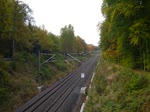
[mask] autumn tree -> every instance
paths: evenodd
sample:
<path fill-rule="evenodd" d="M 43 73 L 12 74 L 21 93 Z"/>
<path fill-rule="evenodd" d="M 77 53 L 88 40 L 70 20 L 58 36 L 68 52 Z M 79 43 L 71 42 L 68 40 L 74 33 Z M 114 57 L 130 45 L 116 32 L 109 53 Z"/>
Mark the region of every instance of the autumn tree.
<path fill-rule="evenodd" d="M 0 46 L 1 49 L 3 49 L 2 52 L 3 55 L 6 55 L 10 57 L 10 55 L 13 55 L 14 48 L 14 46 L 16 50 L 20 50 L 24 48 L 30 47 L 30 45 L 29 41 L 31 37 L 31 32 L 28 26 L 29 24 L 27 23 L 31 23 L 32 18 L 31 15 L 32 11 L 31 10 L 28 6 L 28 5 L 23 2 L 16 0 L 3 0 L 5 1 L 0 1 L 0 20 L 1 18 L 0 25 L 0 41 L 2 44 Z M 30 25 L 31 27 L 31 24 Z"/>
<path fill-rule="evenodd" d="M 87 44 L 86 43 L 80 36 L 76 36 L 75 39 L 75 48 L 76 52 L 86 52 L 87 50 Z"/>
<path fill-rule="evenodd" d="M 91 52 L 95 51 L 96 47 L 94 45 L 90 44 L 88 44 L 87 47 L 88 51 Z"/>

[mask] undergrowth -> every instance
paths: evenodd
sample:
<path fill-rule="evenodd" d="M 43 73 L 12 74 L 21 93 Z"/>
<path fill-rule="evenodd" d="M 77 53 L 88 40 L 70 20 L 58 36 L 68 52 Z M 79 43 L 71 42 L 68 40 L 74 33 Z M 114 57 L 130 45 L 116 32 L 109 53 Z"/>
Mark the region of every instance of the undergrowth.
<path fill-rule="evenodd" d="M 122 67 L 118 65 L 112 63 L 108 63 L 107 61 L 101 59 L 100 62 L 99 66 L 97 68 L 96 73 L 92 87 L 88 95 L 89 98 L 86 104 L 85 111 L 83 112 L 150 112 L 150 85 L 149 83 L 150 81 L 147 75 L 150 75 L 150 73 L 148 72 L 134 72 L 133 70 Z"/>
<path fill-rule="evenodd" d="M 22 105 L 28 101 L 34 96 L 39 93 L 38 92 L 37 87 L 39 86 L 39 82 L 38 65 L 38 56 L 24 52 L 21 52 L 15 55 L 15 60 L 5 61 L 3 59 L 1 55 L 0 58 L 0 112 L 14 112 L 16 109 L 17 108 Z M 44 89 L 50 86 L 51 84 L 65 76 L 68 73 L 74 69 L 78 64 L 75 63 L 77 62 L 70 62 L 66 63 L 63 61 L 63 57 L 60 53 L 57 58 L 59 59 L 56 62 L 43 64 L 41 67 L 41 79 L 42 79 L 41 83 L 44 87 Z M 48 57 L 42 57 L 40 62 L 44 62 L 47 58 Z"/>

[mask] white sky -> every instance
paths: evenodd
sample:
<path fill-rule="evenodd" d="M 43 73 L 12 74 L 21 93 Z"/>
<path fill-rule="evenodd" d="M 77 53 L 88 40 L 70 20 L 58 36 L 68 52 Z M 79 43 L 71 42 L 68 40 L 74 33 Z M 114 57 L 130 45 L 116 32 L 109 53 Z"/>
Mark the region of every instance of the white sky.
<path fill-rule="evenodd" d="M 83 39 L 89 44 L 98 45 L 99 38 L 99 34 L 97 29 L 97 25 L 98 23 L 103 21 L 104 19 L 101 13 L 101 8 L 102 0 L 21 0 L 28 4 L 29 6 L 33 11 L 33 16 L 35 20 L 37 26 L 41 26 L 44 25 L 46 30 L 56 35 L 60 35 L 60 29 L 64 27 L 66 25 L 70 24 L 74 27 L 75 35 L 78 35 Z"/>

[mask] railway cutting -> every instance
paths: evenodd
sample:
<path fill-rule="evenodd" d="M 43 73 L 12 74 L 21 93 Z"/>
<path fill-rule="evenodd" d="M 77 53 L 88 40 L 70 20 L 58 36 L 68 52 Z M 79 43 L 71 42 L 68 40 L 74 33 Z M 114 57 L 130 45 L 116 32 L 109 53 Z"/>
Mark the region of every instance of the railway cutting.
<path fill-rule="evenodd" d="M 81 94 L 81 89 L 82 87 L 86 87 L 90 81 L 92 77 L 92 75 L 95 69 L 98 62 L 99 54 L 94 55 L 94 56 L 84 63 L 79 67 L 65 77 L 55 83 L 50 87 L 44 91 L 40 93 L 34 97 L 29 101 L 22 106 L 17 109 L 16 112 L 74 112 L 77 107 L 77 103 L 82 93 Z M 81 73 L 83 75 L 84 72 L 84 78 L 81 77 Z"/>

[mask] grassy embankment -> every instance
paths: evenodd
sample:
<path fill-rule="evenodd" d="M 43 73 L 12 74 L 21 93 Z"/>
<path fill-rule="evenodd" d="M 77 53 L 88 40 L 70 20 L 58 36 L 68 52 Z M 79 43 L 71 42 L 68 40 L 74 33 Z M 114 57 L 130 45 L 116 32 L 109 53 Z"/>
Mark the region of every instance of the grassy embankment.
<path fill-rule="evenodd" d="M 150 112 L 150 72 L 148 72 L 133 70 L 126 68 L 122 67 L 122 66 L 111 63 L 106 62 L 106 61 L 101 59 L 100 62 L 99 66 L 97 68 L 95 77 L 91 88 L 88 95 L 89 97 L 88 102 L 87 100 L 86 106 L 84 112 Z"/>
<path fill-rule="evenodd" d="M 37 86 L 39 85 L 38 74 L 38 56 L 33 55 L 26 53 L 18 53 L 20 54 L 16 55 L 16 60 L 14 61 L 4 61 L 2 57 L 0 59 L 0 112 L 13 112 L 19 106 L 23 104 L 29 100 L 38 93 Z M 64 62 L 63 60 L 63 56 L 59 54 L 58 56 L 57 54 L 57 60 L 55 63 L 51 63 L 42 65 L 41 69 L 42 75 L 42 85 L 44 85 L 44 87 L 48 87 L 53 83 L 63 77 L 74 69 L 79 65 L 79 63 L 74 61 L 70 62 Z M 43 61 L 47 59 L 47 58 L 42 57 L 41 61 L 43 62 Z"/>

